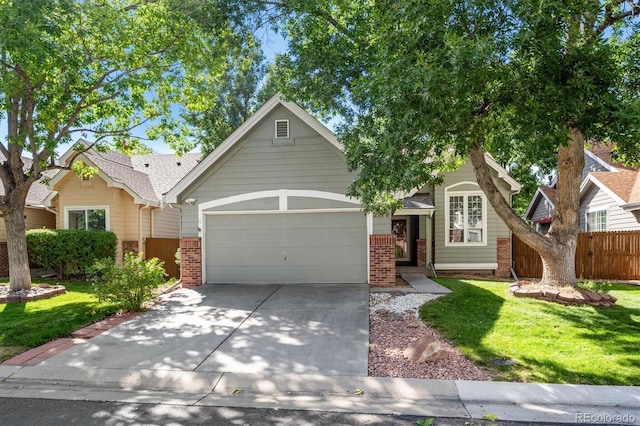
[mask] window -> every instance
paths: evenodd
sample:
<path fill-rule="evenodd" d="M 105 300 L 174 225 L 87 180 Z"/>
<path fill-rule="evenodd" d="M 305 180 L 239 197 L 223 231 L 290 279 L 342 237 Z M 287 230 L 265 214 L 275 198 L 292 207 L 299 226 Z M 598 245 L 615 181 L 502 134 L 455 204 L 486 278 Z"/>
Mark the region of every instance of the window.
<path fill-rule="evenodd" d="M 590 211 L 586 213 L 586 231 L 589 232 L 608 231 L 608 214 L 607 210 L 599 210 L 597 211 Z"/>
<path fill-rule="evenodd" d="M 108 229 L 107 224 L 107 208 L 77 208 L 74 207 L 66 209 L 67 215 L 66 213 L 67 229 L 84 229 L 88 230 L 97 229 L 105 230 Z"/>
<path fill-rule="evenodd" d="M 446 245 L 455 245 L 459 244 L 474 245 L 486 245 L 486 204 L 484 196 L 480 193 L 453 193 L 446 198 L 446 222 L 447 238 Z"/>

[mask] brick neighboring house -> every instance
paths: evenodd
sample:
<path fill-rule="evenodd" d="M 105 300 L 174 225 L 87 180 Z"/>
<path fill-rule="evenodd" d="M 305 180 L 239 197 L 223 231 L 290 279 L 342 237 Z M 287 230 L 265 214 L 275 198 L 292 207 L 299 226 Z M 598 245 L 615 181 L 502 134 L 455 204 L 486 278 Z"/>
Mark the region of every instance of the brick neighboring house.
<path fill-rule="evenodd" d="M 489 270 L 500 276 L 509 276 L 511 233 L 489 204 L 476 181 L 472 166 L 468 161 L 457 170 L 444 175 L 444 184 L 436 187 L 428 185 L 405 195 L 402 208 L 389 217 L 363 214 L 360 202 L 345 195 L 355 175 L 348 170 L 342 146 L 333 133 L 297 105 L 283 100 L 277 95 L 272 98 L 167 193 L 166 201 L 181 208 L 183 286 L 194 286 L 206 283 L 368 283 L 372 285 L 394 285 L 396 265 L 413 265 L 424 268 L 431 264 L 438 270 Z M 487 158 L 494 180 L 507 200 L 522 187 L 488 155 Z"/>
<path fill-rule="evenodd" d="M 626 166 L 612 160 L 611 147 L 597 142 L 589 150 L 585 149 L 585 166 L 582 173 L 582 181 L 580 194 L 579 228 L 581 232 L 635 230 L 640 229 L 640 175 L 638 169 Z M 524 218 L 531 221 L 539 232 L 547 233 L 553 220 L 555 197 L 555 181 L 551 186 L 538 188 L 527 209 Z"/>

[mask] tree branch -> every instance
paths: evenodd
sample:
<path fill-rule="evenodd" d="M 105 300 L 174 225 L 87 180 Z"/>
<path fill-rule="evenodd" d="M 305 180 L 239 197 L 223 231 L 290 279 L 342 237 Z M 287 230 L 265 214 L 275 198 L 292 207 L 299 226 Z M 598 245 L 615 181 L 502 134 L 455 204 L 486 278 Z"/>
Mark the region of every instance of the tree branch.
<path fill-rule="evenodd" d="M 614 13 L 609 3 L 605 8 L 605 14 L 603 20 L 599 26 L 595 29 L 594 34 L 596 35 L 600 35 L 607 29 L 614 24 L 627 18 L 631 16 L 635 16 L 640 15 L 640 3 L 635 3 L 632 1 L 626 1 L 629 5 L 630 9 L 618 13 Z M 626 2 L 622 0 L 617 3 L 621 4 Z"/>

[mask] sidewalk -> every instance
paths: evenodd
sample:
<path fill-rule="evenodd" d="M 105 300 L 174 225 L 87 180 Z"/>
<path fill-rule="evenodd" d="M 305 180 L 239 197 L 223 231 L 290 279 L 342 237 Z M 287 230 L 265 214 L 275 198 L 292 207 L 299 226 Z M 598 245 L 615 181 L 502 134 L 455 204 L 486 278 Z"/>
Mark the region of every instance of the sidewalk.
<path fill-rule="evenodd" d="M 486 415 L 496 416 L 500 420 L 543 422 L 625 424 L 640 425 L 640 387 L 569 385 L 427 380 L 416 379 L 306 375 L 275 375 L 147 370 L 62 368 L 0 365 L 0 397 L 133 402 L 143 403 L 314 410 L 359 413 L 409 415 L 482 419 Z"/>

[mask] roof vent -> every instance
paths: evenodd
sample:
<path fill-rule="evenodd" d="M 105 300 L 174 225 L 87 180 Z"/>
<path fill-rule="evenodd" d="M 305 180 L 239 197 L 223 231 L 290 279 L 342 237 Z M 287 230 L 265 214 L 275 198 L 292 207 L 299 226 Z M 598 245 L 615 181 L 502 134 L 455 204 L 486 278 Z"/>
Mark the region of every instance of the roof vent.
<path fill-rule="evenodd" d="M 176 162 L 177 167 L 178 166 L 181 166 L 181 162 Z"/>
<path fill-rule="evenodd" d="M 149 167 L 149 163 L 145 163 L 144 166 L 148 168 Z"/>
<path fill-rule="evenodd" d="M 275 138 L 278 139 L 288 139 L 289 137 L 289 120 L 275 120 Z"/>

